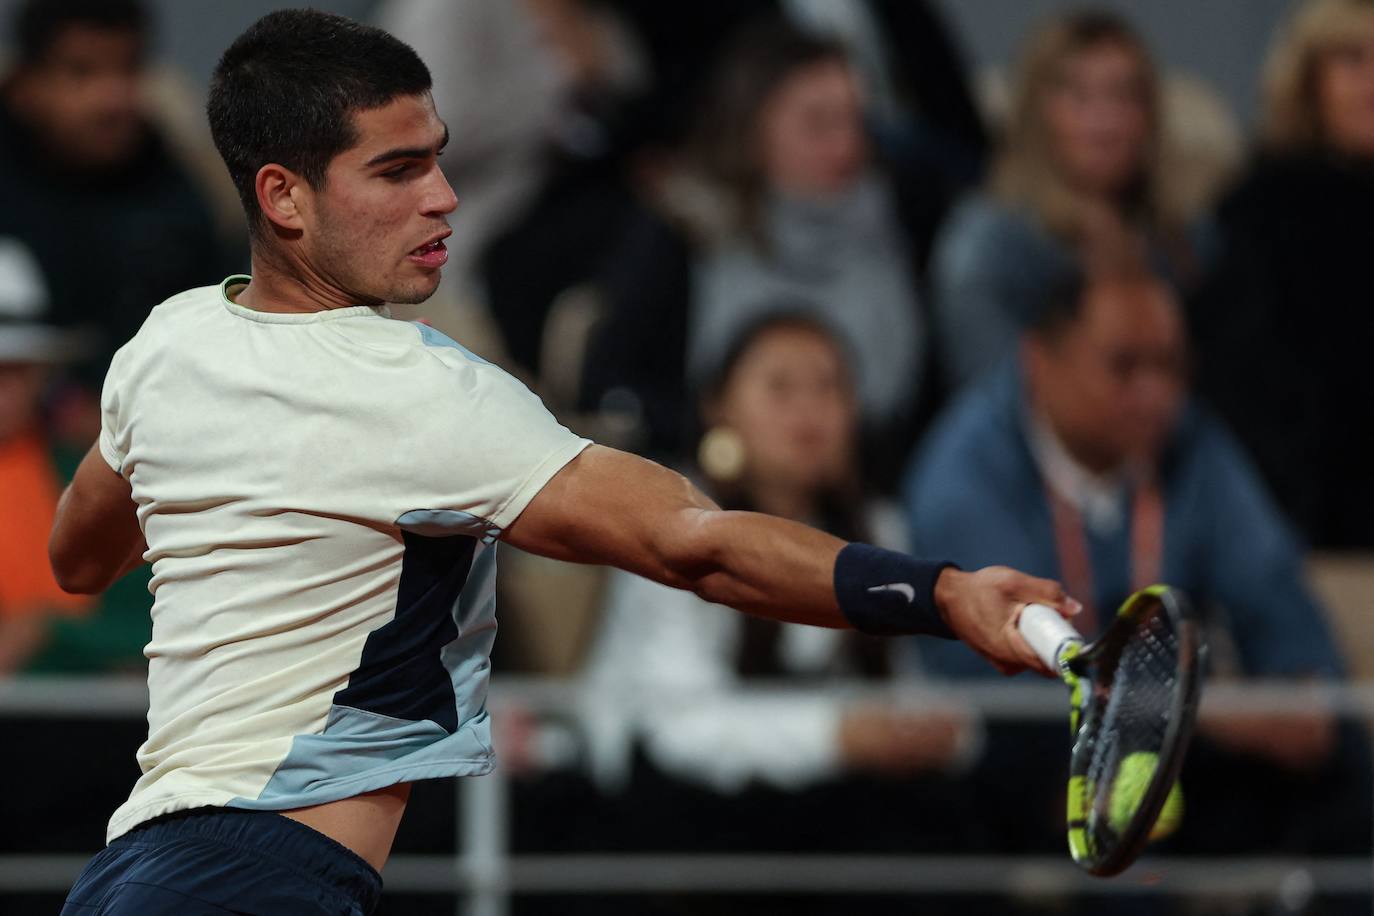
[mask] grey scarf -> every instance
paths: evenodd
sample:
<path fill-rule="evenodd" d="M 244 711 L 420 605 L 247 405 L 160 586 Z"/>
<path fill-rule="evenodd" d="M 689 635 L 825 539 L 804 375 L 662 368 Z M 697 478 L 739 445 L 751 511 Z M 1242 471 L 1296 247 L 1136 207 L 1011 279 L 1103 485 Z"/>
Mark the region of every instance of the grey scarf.
<path fill-rule="evenodd" d="M 699 382 L 714 372 L 740 330 L 766 314 L 783 311 L 809 313 L 832 327 L 850 349 L 863 414 L 872 421 L 888 422 L 915 401 L 924 358 L 924 333 L 906 241 L 893 209 L 889 188 L 881 178 L 870 173 L 840 198 L 816 202 L 774 195 L 765 205 L 764 224 L 770 250 L 764 252 L 739 235 L 721 239 L 700 252 L 693 267 L 694 300 L 689 325 L 688 364 L 692 380 Z"/>

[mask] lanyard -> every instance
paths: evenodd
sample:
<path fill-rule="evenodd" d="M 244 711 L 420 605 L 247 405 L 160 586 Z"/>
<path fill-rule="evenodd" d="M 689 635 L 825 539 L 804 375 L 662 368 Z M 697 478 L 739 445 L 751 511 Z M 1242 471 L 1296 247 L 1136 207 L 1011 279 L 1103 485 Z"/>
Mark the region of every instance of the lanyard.
<path fill-rule="evenodd" d="M 1095 603 L 1094 579 L 1090 551 L 1081 514 L 1076 507 L 1047 484 L 1046 492 L 1051 511 L 1061 575 L 1068 593 L 1084 605 L 1083 618 L 1078 625 L 1088 636 L 1097 633 L 1101 623 Z M 1157 583 L 1162 564 L 1164 525 L 1163 500 L 1157 483 L 1152 475 L 1137 486 L 1133 502 L 1130 538 L 1131 586 L 1134 591 Z"/>

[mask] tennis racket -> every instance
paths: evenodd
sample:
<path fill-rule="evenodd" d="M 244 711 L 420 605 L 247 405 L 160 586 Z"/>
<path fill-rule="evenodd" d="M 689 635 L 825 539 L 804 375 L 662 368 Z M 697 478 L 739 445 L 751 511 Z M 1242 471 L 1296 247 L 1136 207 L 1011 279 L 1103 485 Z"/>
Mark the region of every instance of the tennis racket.
<path fill-rule="evenodd" d="M 1056 611 L 1042 605 L 1028 605 L 1022 612 L 1017 627 L 1037 654 L 1070 687 L 1070 727 L 1073 740 L 1067 798 L 1068 845 L 1073 860 L 1093 875 L 1112 876 L 1126 869 L 1142 851 L 1168 802 L 1168 819 L 1176 823 L 1183 803 L 1175 785 L 1194 726 L 1200 687 L 1201 633 L 1185 595 L 1167 586 L 1155 585 L 1137 592 L 1126 601 L 1101 637 L 1090 643 Z"/>

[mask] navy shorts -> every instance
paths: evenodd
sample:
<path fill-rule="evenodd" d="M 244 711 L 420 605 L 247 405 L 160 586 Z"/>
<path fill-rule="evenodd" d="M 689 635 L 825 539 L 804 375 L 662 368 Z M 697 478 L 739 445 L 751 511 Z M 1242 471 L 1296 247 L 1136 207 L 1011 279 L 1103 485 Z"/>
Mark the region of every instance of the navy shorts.
<path fill-rule="evenodd" d="M 70 892 L 61 916 L 209 916 L 215 914 L 367 916 L 376 907 L 382 887 L 379 873 L 350 850 L 305 825 L 274 813 L 215 808 L 201 808 L 153 819 L 116 839 L 90 861 Z"/>

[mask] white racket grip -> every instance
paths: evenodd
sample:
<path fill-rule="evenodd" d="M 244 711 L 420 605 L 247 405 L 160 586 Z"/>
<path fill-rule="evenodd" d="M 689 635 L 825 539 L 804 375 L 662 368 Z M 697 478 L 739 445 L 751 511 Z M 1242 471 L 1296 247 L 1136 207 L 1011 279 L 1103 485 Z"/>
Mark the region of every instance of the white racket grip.
<path fill-rule="evenodd" d="M 1057 670 L 1059 651 L 1067 641 L 1083 642 L 1083 638 L 1077 629 L 1052 608 L 1038 604 L 1029 604 L 1021 612 L 1018 623 L 1019 631 L 1040 659 L 1052 670 Z"/>

